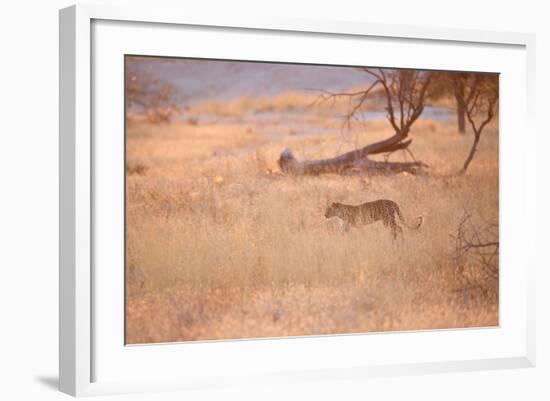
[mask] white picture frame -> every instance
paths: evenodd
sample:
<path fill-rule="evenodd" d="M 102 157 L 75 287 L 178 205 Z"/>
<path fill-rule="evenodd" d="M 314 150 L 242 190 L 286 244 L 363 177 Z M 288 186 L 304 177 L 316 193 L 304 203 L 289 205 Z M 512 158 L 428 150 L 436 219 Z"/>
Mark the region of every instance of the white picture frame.
<path fill-rule="evenodd" d="M 535 365 L 535 267 L 539 262 L 533 249 L 536 221 L 534 201 L 537 184 L 535 180 L 536 147 L 533 127 L 534 97 L 534 34 L 491 32 L 390 25 L 375 25 L 362 22 L 298 20 L 270 18 L 242 19 L 216 19 L 206 15 L 187 15 L 184 10 L 164 10 L 152 8 L 114 8 L 107 6 L 79 5 L 60 10 L 60 373 L 60 390 L 76 396 L 128 392 L 207 388 L 244 384 L 277 383 L 457 371 L 530 367 Z M 120 315 L 105 317 L 105 305 L 120 302 L 122 286 L 108 285 L 110 278 L 93 270 L 110 254 L 97 255 L 93 244 L 105 236 L 98 236 L 104 214 L 95 192 L 104 192 L 101 170 L 112 158 L 121 156 L 108 140 L 95 141 L 93 131 L 112 118 L 103 119 L 101 107 L 121 111 L 119 80 L 97 88 L 91 83 L 95 74 L 100 74 L 94 83 L 105 82 L 100 60 L 108 60 L 102 51 L 116 56 L 135 49 L 149 55 L 156 41 L 186 27 L 235 40 L 235 35 L 263 35 L 262 40 L 274 42 L 266 51 L 284 47 L 279 42 L 294 35 L 306 41 L 322 36 L 327 41 L 336 37 L 343 42 L 355 40 L 384 40 L 388 44 L 406 41 L 407 46 L 437 45 L 441 51 L 441 64 L 429 64 L 433 68 L 445 69 L 445 45 L 455 52 L 494 48 L 496 57 L 483 68 L 498 72 L 498 53 L 507 61 L 510 79 L 502 88 L 501 96 L 515 103 L 501 103 L 501 113 L 519 107 L 513 118 L 501 118 L 503 137 L 501 175 L 511 182 L 521 184 L 523 191 L 500 192 L 507 200 L 500 211 L 511 219 L 501 227 L 525 227 L 523 238 L 510 238 L 508 243 L 518 243 L 504 255 L 512 261 L 524 260 L 510 274 L 508 282 L 502 287 L 501 308 L 506 318 L 498 329 L 446 330 L 431 334 L 426 332 L 318 337 L 314 338 L 209 342 L 186 346 L 186 360 L 178 359 L 182 344 L 125 347 L 122 338 L 112 338 L 117 329 L 109 326 L 108 320 Z M 411 343 L 417 350 L 422 346 L 446 347 L 456 341 L 463 341 L 474 350 L 461 356 L 461 345 L 456 347 L 454 356 L 430 357 L 426 348 L 426 359 L 405 351 Z M 382 350 L 368 359 L 360 352 L 339 359 L 338 350 L 370 347 Z M 405 52 L 394 55 L 384 66 L 428 66 L 407 60 Z M 509 128 L 523 129 L 522 148 L 518 150 Z M 141 30 L 150 29 L 137 45 L 126 47 L 127 37 L 138 38 Z M 518 165 L 511 169 L 507 164 L 507 149 L 514 149 Z M 389 345 L 403 348 L 402 358 L 388 356 Z M 309 361 L 293 360 L 284 356 L 297 355 L 298 348 Z M 176 56 L 166 43 L 159 53 Z M 517 207 L 518 215 L 513 218 L 505 204 Z M 116 96 L 104 96 L 103 87 L 110 87 Z M 475 62 L 466 60 L 461 67 L 475 68 Z M 126 375 L 116 375 L 124 363 Z M 93 296 L 99 289 L 102 294 L 100 302 Z M 260 356 L 271 365 L 260 366 Z M 516 87 L 518 95 L 512 100 L 512 89 Z M 168 369 L 184 373 L 167 375 Z M 508 291 L 512 282 L 519 288 Z M 121 184 L 116 178 L 109 185 Z M 322 350 L 327 354 L 316 360 Z"/>

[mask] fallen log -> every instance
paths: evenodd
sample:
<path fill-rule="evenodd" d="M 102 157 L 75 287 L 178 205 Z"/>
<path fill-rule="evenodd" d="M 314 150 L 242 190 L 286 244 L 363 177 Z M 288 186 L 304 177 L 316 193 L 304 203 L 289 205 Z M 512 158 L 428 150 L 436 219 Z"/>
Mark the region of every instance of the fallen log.
<path fill-rule="evenodd" d="M 368 158 L 371 154 L 390 153 L 399 150 L 406 149 L 412 143 L 412 139 L 403 140 L 408 134 L 403 131 L 385 140 L 370 144 L 362 148 L 354 150 L 332 158 L 316 160 L 308 160 L 298 161 L 295 157 L 291 149 L 287 148 L 282 151 L 278 160 L 278 165 L 283 173 L 298 175 L 316 175 L 330 173 L 343 174 L 357 172 L 382 173 L 394 173 L 407 172 L 411 174 L 417 174 L 424 168 L 429 166 L 419 161 L 405 162 L 376 161 Z"/>
<path fill-rule="evenodd" d="M 395 174 L 405 172 L 415 175 L 420 173 L 429 166 L 421 161 L 405 162 L 375 161 L 366 157 L 360 158 L 342 157 L 343 155 L 333 158 L 317 160 L 309 160 L 299 161 L 295 158 L 291 149 L 286 148 L 281 154 L 278 161 L 279 167 L 283 173 L 298 175 L 316 175 L 332 173 L 337 174 L 370 173 L 368 174 Z"/>

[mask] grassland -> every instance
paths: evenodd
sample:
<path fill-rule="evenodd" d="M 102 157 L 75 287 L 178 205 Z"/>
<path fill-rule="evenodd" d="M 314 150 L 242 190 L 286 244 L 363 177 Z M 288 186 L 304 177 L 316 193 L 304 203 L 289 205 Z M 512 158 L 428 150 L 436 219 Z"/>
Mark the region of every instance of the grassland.
<path fill-rule="evenodd" d="M 452 237 L 465 210 L 475 212 L 475 216 L 498 223 L 498 131 L 495 124 L 487 128 L 468 174 L 454 175 L 461 167 L 472 143 L 472 134 L 459 135 L 453 121 L 418 120 L 412 131 L 414 157 L 429 164 L 428 174 L 381 176 L 366 175 L 302 177 L 280 175 L 276 161 L 282 149 L 290 146 L 299 158 L 319 158 L 332 156 L 393 134 L 385 120 L 357 121 L 346 131 L 334 112 L 309 109 L 309 100 L 292 97 L 291 108 L 282 98 L 261 103 L 267 116 L 261 117 L 257 110 L 248 110 L 255 102 L 242 101 L 226 110 L 213 104 L 188 109 L 181 120 L 162 126 L 127 120 L 126 342 L 137 343 L 289 336 L 486 326 L 498 325 L 498 282 L 483 275 L 475 259 L 466 259 L 459 270 L 453 257 Z M 403 241 L 393 242 L 390 233 L 379 223 L 343 233 L 338 219 L 324 219 L 325 206 L 334 201 L 356 204 L 381 198 L 394 199 L 410 220 L 422 213 L 426 221 L 419 231 L 405 231 Z M 403 160 L 405 153 L 392 154 L 391 160 Z"/>

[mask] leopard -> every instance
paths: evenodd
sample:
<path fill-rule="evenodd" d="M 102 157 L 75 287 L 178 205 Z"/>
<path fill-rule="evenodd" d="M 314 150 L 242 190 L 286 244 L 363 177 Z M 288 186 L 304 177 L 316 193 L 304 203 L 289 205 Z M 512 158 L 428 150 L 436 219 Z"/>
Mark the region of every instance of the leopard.
<path fill-rule="evenodd" d="M 344 222 L 344 229 L 347 233 L 351 227 L 358 227 L 380 221 L 384 224 L 384 226 L 390 229 L 394 241 L 399 235 L 403 236 L 403 229 L 397 224 L 396 215 L 402 224 L 409 229 L 414 230 L 419 229 L 423 222 L 424 218 L 422 215 L 417 217 L 417 224 L 411 225 L 405 220 L 397 203 L 388 199 L 381 199 L 369 202 L 358 205 L 350 205 L 337 202 L 333 202 L 326 210 L 325 214 L 325 218 L 338 217 Z"/>

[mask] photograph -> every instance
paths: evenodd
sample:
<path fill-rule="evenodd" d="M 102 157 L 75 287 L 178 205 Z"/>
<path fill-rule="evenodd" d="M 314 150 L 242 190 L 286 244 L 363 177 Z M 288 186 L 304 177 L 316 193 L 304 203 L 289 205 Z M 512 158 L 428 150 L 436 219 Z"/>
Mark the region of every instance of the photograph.
<path fill-rule="evenodd" d="M 499 327 L 499 74 L 494 72 L 425 70 L 391 66 L 303 64 L 286 62 L 185 58 L 127 54 L 124 58 L 124 145 L 125 341 L 126 345 L 225 340 L 274 338 Z"/>

